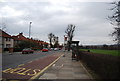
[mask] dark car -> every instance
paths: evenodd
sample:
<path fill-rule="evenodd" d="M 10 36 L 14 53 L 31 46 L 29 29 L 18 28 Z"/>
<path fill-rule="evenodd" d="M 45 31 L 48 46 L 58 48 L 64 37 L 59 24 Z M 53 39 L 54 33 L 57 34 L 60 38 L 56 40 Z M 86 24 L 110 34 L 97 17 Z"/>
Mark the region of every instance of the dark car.
<path fill-rule="evenodd" d="M 48 52 L 48 48 L 44 48 L 43 47 L 42 52 Z"/>
<path fill-rule="evenodd" d="M 22 50 L 22 54 L 25 54 L 34 53 L 34 49 L 33 51 L 31 48 L 27 48 Z"/>

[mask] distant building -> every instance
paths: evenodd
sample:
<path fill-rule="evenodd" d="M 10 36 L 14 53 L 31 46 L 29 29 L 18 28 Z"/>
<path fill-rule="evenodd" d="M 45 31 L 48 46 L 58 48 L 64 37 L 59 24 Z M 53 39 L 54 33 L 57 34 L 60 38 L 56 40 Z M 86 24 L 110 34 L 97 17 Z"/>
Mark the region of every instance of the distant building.
<path fill-rule="evenodd" d="M 18 35 L 14 36 L 12 36 L 5 32 L 0 29 L 0 53 L 4 52 L 2 51 L 7 51 L 11 52 L 12 51 L 13 53 L 13 49 L 17 48 L 15 49 L 19 48 L 19 43 L 21 43 L 23 41 L 31 41 L 37 43 L 37 44 L 42 50 L 43 47 L 47 47 L 49 43 L 39 40 L 31 39 L 33 38 L 29 39 L 31 38 L 25 38 L 27 37 L 23 36 L 23 33 L 19 33 Z"/>
<path fill-rule="evenodd" d="M 13 45 L 14 41 L 12 37 L 10 37 L 12 36 L 8 34 L 0 29 L 0 53 L 1 53 L 5 50 L 10 51 L 10 49 L 13 49 Z"/>
<path fill-rule="evenodd" d="M 22 34 L 24 33 L 19 33 L 18 35 L 14 36 L 11 37 L 14 39 L 14 47 L 17 47 L 18 44 L 23 41 L 31 41 L 36 43 L 40 46 L 38 47 L 41 47 L 41 50 L 44 46 L 47 47 L 48 43 L 43 41 L 32 39 L 34 38 L 29 39 L 31 38 L 27 38 Z"/>
<path fill-rule="evenodd" d="M 12 37 L 14 40 L 14 47 L 15 47 L 22 41 L 29 40 L 31 39 L 29 39 L 24 36 L 23 37 L 23 33 L 20 33 L 16 36 L 12 36 Z"/>

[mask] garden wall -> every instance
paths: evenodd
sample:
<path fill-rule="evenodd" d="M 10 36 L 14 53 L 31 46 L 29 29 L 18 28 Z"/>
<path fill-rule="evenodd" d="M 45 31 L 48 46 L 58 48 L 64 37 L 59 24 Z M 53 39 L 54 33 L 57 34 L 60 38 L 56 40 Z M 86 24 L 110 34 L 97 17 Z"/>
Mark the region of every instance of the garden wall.
<path fill-rule="evenodd" d="M 91 70 L 101 78 L 99 79 L 110 79 L 108 80 L 113 79 L 119 79 L 120 77 L 119 78 L 120 72 L 120 65 L 119 67 L 120 61 L 119 59 L 120 57 L 116 56 L 109 55 L 105 54 L 97 54 L 89 52 L 79 51 L 80 56 L 81 56 L 80 60 L 86 64 L 87 68 L 89 68 Z"/>

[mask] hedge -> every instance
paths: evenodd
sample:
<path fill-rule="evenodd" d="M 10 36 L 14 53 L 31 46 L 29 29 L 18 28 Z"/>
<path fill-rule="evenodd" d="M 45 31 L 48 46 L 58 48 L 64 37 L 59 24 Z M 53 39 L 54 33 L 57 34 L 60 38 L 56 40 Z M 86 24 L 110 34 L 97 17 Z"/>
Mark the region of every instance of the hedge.
<path fill-rule="evenodd" d="M 12 51 L 16 52 L 20 52 L 24 49 L 22 48 L 14 48 L 14 50 Z"/>
<path fill-rule="evenodd" d="M 90 53 L 92 52 L 79 51 L 80 56 L 81 56 L 80 60 L 86 64 L 86 67 L 93 71 L 97 76 L 99 76 L 98 80 L 99 79 L 102 79 L 106 81 L 106 79 L 109 80 L 116 79 L 120 79 L 119 75 L 120 73 L 119 74 L 120 70 L 120 64 L 119 66 L 120 62 L 120 59 L 119 61 L 120 56 L 116 56 L 108 55 L 100 54 Z"/>

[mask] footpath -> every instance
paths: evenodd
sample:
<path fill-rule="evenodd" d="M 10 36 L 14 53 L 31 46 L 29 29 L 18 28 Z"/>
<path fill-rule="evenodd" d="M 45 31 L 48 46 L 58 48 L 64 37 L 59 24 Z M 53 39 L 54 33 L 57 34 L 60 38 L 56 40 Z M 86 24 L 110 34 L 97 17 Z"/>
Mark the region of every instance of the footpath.
<path fill-rule="evenodd" d="M 60 59 L 45 71 L 39 76 L 40 81 L 41 80 L 46 79 L 50 80 L 48 79 L 79 79 L 92 80 L 92 77 L 91 76 L 84 67 L 81 63 L 80 61 L 72 60 L 71 55 L 72 57 L 72 53 L 70 52 L 64 52 L 64 53 L 63 57 L 62 55 Z"/>

